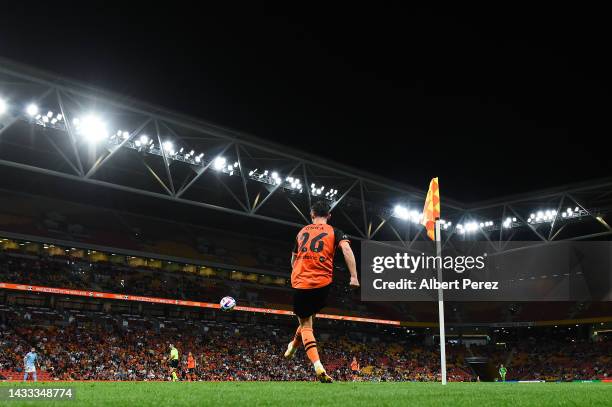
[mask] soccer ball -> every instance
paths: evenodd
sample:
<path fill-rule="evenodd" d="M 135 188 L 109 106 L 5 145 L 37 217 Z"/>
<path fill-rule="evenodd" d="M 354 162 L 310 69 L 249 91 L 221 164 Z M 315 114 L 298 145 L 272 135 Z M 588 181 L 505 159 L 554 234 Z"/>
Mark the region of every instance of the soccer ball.
<path fill-rule="evenodd" d="M 235 299 L 229 296 L 228 296 L 221 298 L 220 305 L 220 309 L 223 311 L 229 311 L 233 309 L 236 305 L 236 303 Z"/>

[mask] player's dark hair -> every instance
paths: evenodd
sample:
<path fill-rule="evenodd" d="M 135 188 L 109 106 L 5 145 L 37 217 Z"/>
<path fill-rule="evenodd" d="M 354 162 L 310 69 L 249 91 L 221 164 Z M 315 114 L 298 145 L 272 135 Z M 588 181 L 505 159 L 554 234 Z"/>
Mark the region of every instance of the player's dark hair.
<path fill-rule="evenodd" d="M 331 206 L 327 202 L 323 201 L 317 201 L 311 206 L 311 210 L 315 217 L 326 217 L 330 214 L 331 210 Z"/>

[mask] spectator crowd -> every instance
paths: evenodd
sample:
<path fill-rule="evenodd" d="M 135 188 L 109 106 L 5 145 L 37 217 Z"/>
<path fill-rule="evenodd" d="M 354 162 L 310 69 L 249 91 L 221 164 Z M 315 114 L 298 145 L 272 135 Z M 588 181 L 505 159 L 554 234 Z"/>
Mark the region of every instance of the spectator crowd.
<path fill-rule="evenodd" d="M 179 349 L 181 357 L 180 372 L 186 380 L 187 353 L 191 352 L 196 358 L 196 376 L 198 380 L 215 381 L 288 380 L 311 380 L 315 377 L 303 351 L 291 360 L 285 360 L 282 355 L 293 333 L 290 328 L 281 326 L 242 324 L 213 324 L 203 329 L 165 329 L 148 322 L 126 326 L 109 317 L 94 319 L 79 324 L 43 323 L 22 313 L 4 313 L 0 331 L 0 372 L 21 372 L 24 354 L 33 346 L 39 352 L 41 369 L 55 380 L 167 380 L 169 373 L 167 361 L 170 343 Z M 321 355 L 329 373 L 337 380 L 402 381 L 431 381 L 439 379 L 439 354 L 436 346 L 396 336 L 377 336 L 374 340 L 356 339 L 354 335 L 338 330 L 322 332 L 318 342 Z M 550 338 L 546 341 L 516 343 L 508 369 L 508 379 L 568 380 L 606 378 L 612 370 L 612 345 L 609 341 L 589 342 L 565 342 Z M 448 345 L 447 351 L 449 381 L 476 381 L 476 376 L 466 361 L 467 356 L 488 355 L 494 363 L 507 358 L 507 353 L 497 353 L 490 346 L 468 347 L 461 345 Z M 359 374 L 355 375 L 349 368 L 353 357 L 357 358 L 361 367 Z"/>

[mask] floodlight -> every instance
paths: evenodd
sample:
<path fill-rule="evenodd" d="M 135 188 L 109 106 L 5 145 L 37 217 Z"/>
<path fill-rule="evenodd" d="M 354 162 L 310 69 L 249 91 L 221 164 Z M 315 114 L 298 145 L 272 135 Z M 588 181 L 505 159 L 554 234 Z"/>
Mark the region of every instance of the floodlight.
<path fill-rule="evenodd" d="M 465 226 L 465 228 L 467 232 L 471 232 L 477 230 L 479 225 L 475 222 L 468 222 Z"/>
<path fill-rule="evenodd" d="M 6 112 L 8 108 L 7 104 L 5 100 L 0 98 L 0 115 L 5 113 Z"/>
<path fill-rule="evenodd" d="M 32 103 L 33 104 L 29 104 L 26 109 L 26 113 L 30 116 L 34 116 L 39 113 L 38 112 L 39 110 L 37 105 Z"/>
<path fill-rule="evenodd" d="M 215 170 L 219 171 L 223 169 L 225 166 L 226 160 L 224 157 L 220 156 L 219 156 L 215 158 L 213 165 Z"/>
<path fill-rule="evenodd" d="M 78 131 L 85 137 L 88 142 L 96 143 L 108 137 L 106 126 L 104 122 L 100 120 L 97 116 L 89 115 L 82 119 L 80 122 Z"/>
<path fill-rule="evenodd" d="M 164 151 L 171 152 L 173 151 L 174 147 L 172 142 L 170 141 L 164 141 L 162 145 L 163 145 L 163 147 Z"/>
<path fill-rule="evenodd" d="M 410 215 L 408 209 L 400 205 L 396 205 L 394 208 L 394 213 L 393 211 L 394 216 L 399 218 L 405 220 L 409 219 Z"/>

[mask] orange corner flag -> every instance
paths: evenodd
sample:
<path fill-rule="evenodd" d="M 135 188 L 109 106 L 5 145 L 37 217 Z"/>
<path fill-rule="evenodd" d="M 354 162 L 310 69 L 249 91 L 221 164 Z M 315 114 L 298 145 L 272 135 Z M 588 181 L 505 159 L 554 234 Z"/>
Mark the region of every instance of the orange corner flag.
<path fill-rule="evenodd" d="M 438 180 L 437 176 L 430 181 L 428 194 L 427 194 L 423 211 L 422 225 L 426 228 L 428 237 L 432 240 L 435 240 L 435 221 L 440 218 L 440 197 Z"/>

